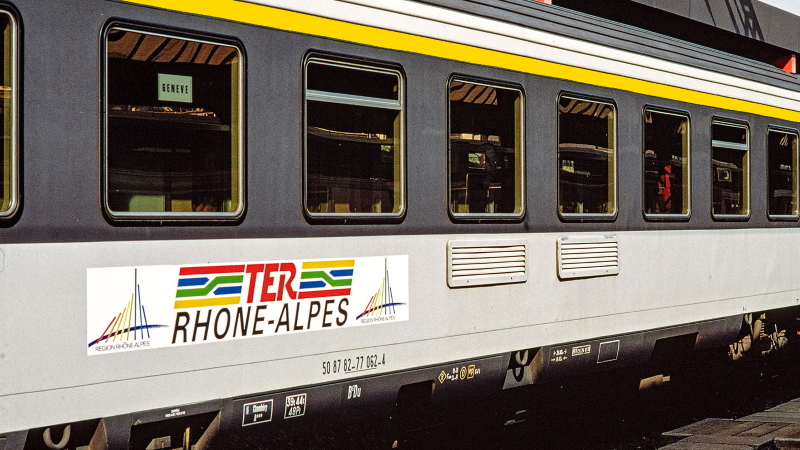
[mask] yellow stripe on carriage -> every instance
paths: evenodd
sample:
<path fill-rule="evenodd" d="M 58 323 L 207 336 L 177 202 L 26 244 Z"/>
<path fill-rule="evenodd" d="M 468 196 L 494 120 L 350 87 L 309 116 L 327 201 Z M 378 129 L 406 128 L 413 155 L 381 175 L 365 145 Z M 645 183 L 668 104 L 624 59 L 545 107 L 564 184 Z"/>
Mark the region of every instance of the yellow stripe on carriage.
<path fill-rule="evenodd" d="M 355 260 L 336 260 L 334 261 L 312 261 L 304 262 L 302 266 L 302 270 L 309 269 L 324 269 L 333 268 L 350 267 L 354 267 Z"/>
<path fill-rule="evenodd" d="M 180 300 L 175 302 L 174 309 L 198 308 L 203 307 L 220 306 L 235 305 L 239 303 L 241 298 L 239 295 L 235 297 L 229 297 L 207 298 L 188 300 Z"/>

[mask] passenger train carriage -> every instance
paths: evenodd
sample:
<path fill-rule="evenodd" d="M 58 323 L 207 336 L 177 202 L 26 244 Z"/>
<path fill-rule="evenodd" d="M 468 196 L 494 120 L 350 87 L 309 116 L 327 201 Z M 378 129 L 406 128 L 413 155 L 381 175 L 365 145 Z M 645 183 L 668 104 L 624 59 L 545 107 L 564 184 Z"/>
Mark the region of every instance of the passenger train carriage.
<path fill-rule="evenodd" d="M 0 209 L 0 449 L 257 448 L 314 432 L 323 424 L 340 429 L 362 420 L 375 420 L 385 432 L 386 447 L 408 447 L 408 433 L 442 421 L 442 412 L 460 402 L 488 399 L 578 375 L 630 369 L 640 387 L 661 381 L 674 363 L 701 349 L 723 348 L 735 359 L 780 348 L 796 333 L 800 302 L 798 210 L 798 128 L 800 105 L 793 51 L 774 36 L 799 19 L 755 1 L 737 3 L 747 25 L 737 34 L 676 13 L 622 1 L 681 31 L 677 37 L 577 11 L 579 0 L 552 5 L 526 0 L 447 1 L 367 0 L 70 1 L 2 1 L 3 164 Z M 723 23 L 722 2 L 707 2 L 709 13 Z M 714 36 L 719 47 L 690 38 Z"/>

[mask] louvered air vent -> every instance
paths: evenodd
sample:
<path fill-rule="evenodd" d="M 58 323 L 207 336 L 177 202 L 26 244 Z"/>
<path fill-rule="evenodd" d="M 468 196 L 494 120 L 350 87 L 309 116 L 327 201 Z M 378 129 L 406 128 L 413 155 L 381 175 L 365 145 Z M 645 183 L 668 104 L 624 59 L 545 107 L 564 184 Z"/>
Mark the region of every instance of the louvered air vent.
<path fill-rule="evenodd" d="M 485 285 L 525 282 L 527 278 L 526 240 L 465 241 L 448 241 L 448 286 L 453 287 L 476 286 Z"/>
<path fill-rule="evenodd" d="M 619 273 L 619 252 L 617 236 L 597 236 L 595 237 L 562 237 L 558 239 L 558 276 L 562 279 L 615 275 Z"/>

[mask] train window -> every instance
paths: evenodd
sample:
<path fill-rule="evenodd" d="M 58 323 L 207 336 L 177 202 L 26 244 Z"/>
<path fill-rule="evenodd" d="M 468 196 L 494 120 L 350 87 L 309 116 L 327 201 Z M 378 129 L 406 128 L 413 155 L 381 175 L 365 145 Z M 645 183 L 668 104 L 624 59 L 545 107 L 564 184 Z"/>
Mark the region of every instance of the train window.
<path fill-rule="evenodd" d="M 749 128 L 744 125 L 715 120 L 712 124 L 712 214 L 718 218 L 739 218 L 746 217 L 749 213 Z"/>
<path fill-rule="evenodd" d="M 17 94 L 16 77 L 16 22 L 10 14 L 0 11 L 0 31 L 2 38 L 0 45 L 2 68 L 0 87 L 0 94 L 2 98 L 2 171 L 0 175 L 0 217 L 8 217 L 14 214 L 17 208 L 18 202 L 17 174 L 16 117 Z"/>
<path fill-rule="evenodd" d="M 483 217 L 500 218 L 504 216 L 519 217 L 523 214 L 523 193 L 522 94 L 520 90 L 495 86 L 476 82 L 452 79 L 449 86 L 450 107 L 449 112 L 450 212 L 455 217 Z"/>
<path fill-rule="evenodd" d="M 798 136 L 796 132 L 777 129 L 769 129 L 768 134 L 768 214 L 771 219 L 798 219 Z"/>
<path fill-rule="evenodd" d="M 644 212 L 648 218 L 688 217 L 690 211 L 689 166 L 689 119 L 686 115 L 647 108 L 644 112 L 644 151 L 643 155 L 644 177 Z"/>
<path fill-rule="evenodd" d="M 237 219 L 243 211 L 242 105 L 241 51 L 234 45 L 114 27 L 106 34 L 105 113 L 105 204 L 114 219 L 205 220 Z"/>
<path fill-rule="evenodd" d="M 395 217 L 403 214 L 403 98 L 401 73 L 395 70 L 310 57 L 306 64 L 305 169 L 305 207 L 308 214 L 313 217 Z"/>
<path fill-rule="evenodd" d="M 582 219 L 595 217 L 599 219 L 608 218 L 616 214 L 616 166 L 615 107 L 612 103 L 562 95 L 559 100 L 559 144 L 558 148 L 559 198 L 559 214 L 566 219 L 571 218 Z"/>

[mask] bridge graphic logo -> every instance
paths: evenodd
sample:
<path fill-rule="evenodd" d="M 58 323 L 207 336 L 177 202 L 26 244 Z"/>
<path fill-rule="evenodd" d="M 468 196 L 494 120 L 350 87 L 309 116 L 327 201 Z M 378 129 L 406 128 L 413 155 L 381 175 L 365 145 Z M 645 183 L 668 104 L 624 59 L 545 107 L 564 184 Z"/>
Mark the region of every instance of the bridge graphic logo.
<path fill-rule="evenodd" d="M 101 334 L 100 337 L 88 343 L 89 348 L 99 344 L 104 344 L 119 343 L 149 339 L 151 329 L 169 327 L 166 325 L 156 325 L 148 323 L 145 308 L 142 302 L 140 291 L 140 287 L 136 279 L 137 277 L 135 272 L 134 279 L 135 288 L 131 298 L 121 312 L 110 321 Z"/>
<path fill-rule="evenodd" d="M 388 318 L 392 317 L 395 313 L 396 306 L 406 305 L 406 303 L 396 302 L 395 303 L 390 283 L 390 278 L 386 260 L 384 258 L 384 277 L 381 284 L 376 293 L 372 296 L 365 309 L 361 314 L 356 317 L 356 320 L 360 320 L 363 318 L 379 318 L 383 317 Z"/>

